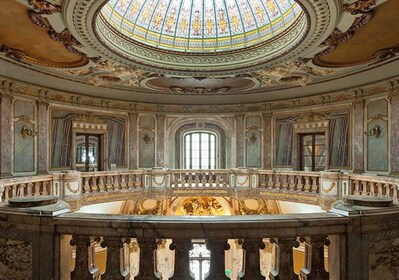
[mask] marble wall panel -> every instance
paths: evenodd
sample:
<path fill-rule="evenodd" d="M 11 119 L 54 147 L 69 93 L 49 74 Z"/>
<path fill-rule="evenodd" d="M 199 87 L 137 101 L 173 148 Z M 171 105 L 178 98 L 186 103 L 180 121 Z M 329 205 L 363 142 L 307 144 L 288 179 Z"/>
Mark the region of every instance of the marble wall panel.
<path fill-rule="evenodd" d="M 36 136 L 24 136 L 21 132 L 23 127 L 26 127 L 28 129 L 32 129 L 32 131 L 36 132 L 35 109 L 36 104 L 31 101 L 19 100 L 15 100 L 14 103 L 14 149 L 13 153 L 14 163 L 14 173 L 29 172 L 35 172 L 35 160 L 36 162 L 35 148 Z"/>
<path fill-rule="evenodd" d="M 151 115 L 141 115 L 139 118 L 139 168 L 151 168 L 155 166 L 155 139 L 156 123 L 155 116 Z"/>
<path fill-rule="evenodd" d="M 32 247 L 31 243 L 23 241 L 1 238 L 0 239 L 0 279 L 4 279 L 23 280 L 32 279 L 33 270 L 32 257 L 33 259 Z"/>
<path fill-rule="evenodd" d="M 388 155 L 389 149 L 388 142 L 389 138 L 388 125 L 388 103 L 386 99 L 382 99 L 380 100 L 372 101 L 367 104 L 367 124 L 366 126 L 367 132 L 376 127 L 379 127 L 380 131 L 381 131 L 379 135 L 370 136 L 366 136 L 367 150 L 367 171 L 388 171 Z"/>
<path fill-rule="evenodd" d="M 372 242 L 369 247 L 369 279 L 372 280 L 376 279 L 393 280 L 399 279 L 399 267 L 397 264 L 399 257 L 399 238 L 394 238 L 387 240 L 381 240 L 376 242 Z"/>
<path fill-rule="evenodd" d="M 260 115 L 255 116 L 247 116 L 245 120 L 245 132 L 246 136 L 245 147 L 246 163 L 246 167 L 253 167 L 258 168 L 262 167 L 262 119 Z"/>

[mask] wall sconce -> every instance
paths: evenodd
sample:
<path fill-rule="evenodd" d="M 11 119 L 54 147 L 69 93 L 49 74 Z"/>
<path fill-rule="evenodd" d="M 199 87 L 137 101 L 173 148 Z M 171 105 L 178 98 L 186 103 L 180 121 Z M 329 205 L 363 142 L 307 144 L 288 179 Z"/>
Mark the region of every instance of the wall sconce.
<path fill-rule="evenodd" d="M 371 128 L 367 131 L 365 131 L 365 135 L 368 136 L 375 136 L 377 138 L 380 136 L 381 132 L 380 126 L 376 125 L 372 128 Z"/>
<path fill-rule="evenodd" d="M 143 135 L 142 138 L 145 143 L 148 144 L 154 141 L 154 137 L 149 135 L 148 133 L 147 133 Z"/>
<path fill-rule="evenodd" d="M 21 130 L 21 134 L 23 138 L 26 138 L 28 136 L 34 137 L 37 136 L 37 131 L 32 128 L 33 129 L 29 129 L 26 125 L 24 125 Z"/>

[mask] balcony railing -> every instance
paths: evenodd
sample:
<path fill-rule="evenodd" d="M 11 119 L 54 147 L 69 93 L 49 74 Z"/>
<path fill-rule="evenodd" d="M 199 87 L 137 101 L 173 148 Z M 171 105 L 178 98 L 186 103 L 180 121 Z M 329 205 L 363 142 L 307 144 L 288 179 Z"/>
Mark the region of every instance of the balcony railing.
<path fill-rule="evenodd" d="M 139 197 L 144 195 L 155 198 L 198 195 L 203 196 L 218 196 L 248 198 L 254 197 L 302 202 L 321 205 L 328 210 L 330 204 L 346 195 L 360 195 L 392 198 L 395 204 L 398 200 L 398 194 L 399 178 L 351 174 L 344 174 L 337 172 L 315 172 L 244 169 L 214 170 L 185 170 L 149 169 L 147 170 L 115 171 L 89 172 L 85 173 L 74 172 L 56 173 L 42 176 L 20 177 L 0 180 L 0 193 L 1 201 L 7 202 L 10 198 L 49 195 L 55 195 L 69 202 L 80 200 L 79 204 L 83 205 Z"/>
<path fill-rule="evenodd" d="M 14 207 L 8 206 L 4 202 L 0 204 L 0 249 L 2 253 L 0 276 L 4 279 L 56 279 L 67 280 L 100 279 L 105 280 L 126 279 L 144 280 L 153 279 L 169 279 L 188 280 L 193 279 L 189 264 L 190 260 L 189 252 L 192 248 L 193 240 L 202 240 L 210 251 L 210 271 L 206 279 L 213 280 L 230 279 L 225 275 L 228 246 L 228 240 L 239 240 L 239 249 L 243 250 L 242 267 L 236 271 L 234 280 L 242 279 L 247 280 L 274 279 L 305 280 L 349 279 L 353 280 L 374 279 L 395 279 L 397 262 L 394 258 L 398 251 L 394 245 L 399 236 L 399 216 L 398 207 L 371 207 L 356 206 L 349 204 L 341 204 L 329 212 L 313 214 L 197 217 L 112 215 L 68 212 L 64 202 L 41 206 L 35 205 L 37 198 L 32 198 L 33 208 L 18 207 L 18 201 L 13 201 Z M 163 250 L 167 250 L 172 261 L 168 272 L 160 271 L 157 261 L 164 239 L 172 240 L 172 244 Z M 301 242 L 305 249 L 305 260 L 299 276 L 295 273 L 293 263 L 295 249 Z M 265 247 L 265 237 L 270 241 L 273 249 L 268 251 L 270 255 L 267 276 L 261 269 L 265 264 L 261 257 L 262 251 Z M 106 262 L 104 273 L 100 274 L 99 264 L 96 258 L 96 248 L 99 244 L 106 252 Z M 138 263 L 132 263 L 131 252 L 128 245 L 134 237 L 138 250 Z M 325 267 L 326 256 L 328 261 L 328 271 Z M 130 269 L 134 265 L 138 266 L 136 270 Z"/>

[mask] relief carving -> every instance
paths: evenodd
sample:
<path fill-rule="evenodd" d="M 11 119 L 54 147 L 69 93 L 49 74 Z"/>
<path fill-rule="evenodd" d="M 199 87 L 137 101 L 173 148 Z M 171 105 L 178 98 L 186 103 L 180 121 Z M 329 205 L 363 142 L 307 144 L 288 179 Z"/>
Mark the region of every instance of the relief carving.
<path fill-rule="evenodd" d="M 347 12 L 353 15 L 363 14 L 368 12 L 372 9 L 373 9 L 376 4 L 376 0 L 360 0 L 350 4 L 344 4 L 343 9 L 343 11 Z"/>
<path fill-rule="evenodd" d="M 32 246 L 29 242 L 0 238 L 0 279 L 10 279 L 19 280 L 32 279 Z"/>
<path fill-rule="evenodd" d="M 16 61 L 20 62 L 24 62 L 24 60 L 27 56 L 28 55 L 24 52 L 20 50 L 7 47 L 6 45 L 0 44 L 0 52 L 1 52 L 5 53 L 6 57 L 7 57 Z"/>
<path fill-rule="evenodd" d="M 48 15 L 56 13 L 61 12 L 61 7 L 58 5 L 50 3 L 44 0 L 29 0 L 28 2 L 31 7 L 36 11 L 41 14 L 45 14 Z"/>

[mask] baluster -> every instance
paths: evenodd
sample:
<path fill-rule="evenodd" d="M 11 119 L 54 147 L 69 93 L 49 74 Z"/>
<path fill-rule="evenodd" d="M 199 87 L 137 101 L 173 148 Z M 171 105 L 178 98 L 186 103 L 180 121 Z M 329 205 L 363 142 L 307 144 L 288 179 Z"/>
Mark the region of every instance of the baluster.
<path fill-rule="evenodd" d="M 27 192 L 27 196 L 32 196 L 33 183 L 28 183 Z"/>
<path fill-rule="evenodd" d="M 135 186 L 136 188 L 140 188 L 141 186 L 141 177 L 138 173 L 136 176 Z"/>
<path fill-rule="evenodd" d="M 385 195 L 386 197 L 390 197 L 390 188 L 389 184 L 385 183 L 384 185 L 385 191 Z"/>
<path fill-rule="evenodd" d="M 9 201 L 9 194 L 10 188 L 11 187 L 7 186 L 6 185 L 5 189 L 4 193 L 5 191 L 5 196 L 4 201 L 7 202 Z"/>
<path fill-rule="evenodd" d="M 207 249 L 211 251 L 210 255 L 211 257 L 210 271 L 209 274 L 208 279 L 222 280 L 224 279 L 228 280 L 229 279 L 225 274 L 225 251 L 229 249 L 230 248 L 228 243 L 224 240 L 208 240 L 207 245 Z"/>
<path fill-rule="evenodd" d="M 302 181 L 303 177 L 300 175 L 295 176 L 297 177 L 297 188 L 295 188 L 299 191 L 303 191 L 303 186 L 304 188 Z"/>
<path fill-rule="evenodd" d="M 309 176 L 305 176 L 305 181 L 304 190 L 305 192 L 309 192 L 310 188 L 310 178 Z"/>
<path fill-rule="evenodd" d="M 195 179 L 194 184 L 195 182 L 195 187 L 198 188 L 199 186 L 200 180 L 199 175 L 200 177 L 200 173 L 194 173 L 194 177 Z"/>
<path fill-rule="evenodd" d="M 112 189 L 112 177 L 111 175 L 107 175 L 107 180 L 106 187 L 107 191 L 111 191 Z"/>
<path fill-rule="evenodd" d="M 287 175 L 281 175 L 282 179 L 282 189 L 286 190 L 288 186 L 288 184 Z"/>
<path fill-rule="evenodd" d="M 273 189 L 274 185 L 273 178 L 273 174 L 268 174 L 268 181 L 267 185 L 269 189 Z"/>
<path fill-rule="evenodd" d="M 276 189 L 280 189 L 281 185 L 280 176 L 279 174 L 275 174 L 275 185 L 274 185 Z"/>
<path fill-rule="evenodd" d="M 124 190 L 127 188 L 126 178 L 126 174 L 122 174 L 120 175 L 121 177 L 121 189 Z"/>
<path fill-rule="evenodd" d="M 223 188 L 227 188 L 229 185 L 229 174 L 224 174 L 223 177 Z"/>
<path fill-rule="evenodd" d="M 391 186 L 393 190 L 393 197 L 392 195 L 393 202 L 397 202 L 397 193 L 398 195 L 397 185 L 393 184 Z"/>
<path fill-rule="evenodd" d="M 168 247 L 172 250 L 175 250 L 175 264 L 173 276 L 169 279 L 172 280 L 188 280 L 192 279 L 190 275 L 189 256 L 189 251 L 192 250 L 192 246 L 191 239 L 187 239 L 183 240 L 174 240 L 172 244 Z M 211 278 L 207 277 L 209 278 L 207 279 L 213 279 Z"/>
<path fill-rule="evenodd" d="M 193 183 L 193 173 L 187 173 L 188 177 L 188 181 L 186 182 L 188 182 L 188 186 L 191 187 L 192 187 Z"/>
<path fill-rule="evenodd" d="M 245 267 L 243 267 L 244 272 L 244 276 L 239 279 L 243 280 L 263 280 L 266 278 L 261 274 L 260 267 L 260 250 L 262 250 L 266 247 L 262 239 L 245 239 L 242 247 L 244 250 L 244 259 Z"/>
<path fill-rule="evenodd" d="M 119 190 L 120 186 L 119 181 L 119 175 L 114 175 L 114 179 L 113 183 L 114 189 L 115 191 Z"/>
<path fill-rule="evenodd" d="M 23 183 L 19 185 L 17 191 L 17 197 L 24 197 L 24 191 L 26 184 Z"/>
<path fill-rule="evenodd" d="M 261 173 L 259 177 L 260 183 L 260 187 L 262 188 L 266 188 L 267 183 L 266 182 L 266 175 L 262 174 Z"/>
<path fill-rule="evenodd" d="M 293 247 L 299 247 L 299 242 L 294 238 L 281 238 L 275 239 L 271 238 L 270 242 L 275 244 L 276 248 L 274 267 L 270 272 L 269 276 L 271 280 L 298 280 L 298 275 L 296 275 L 294 271 L 293 256 Z"/>
<path fill-rule="evenodd" d="M 93 280 L 93 276 L 89 269 L 89 247 L 91 243 L 89 237 L 85 236 L 73 236 L 73 238 L 70 242 L 71 246 L 75 246 L 76 257 L 75 258 L 75 267 L 71 274 L 71 280 Z"/>
<path fill-rule="evenodd" d="M 98 185 L 100 192 L 104 192 L 105 187 L 104 180 L 104 176 L 100 176 L 99 179 L 99 187 Z"/>
<path fill-rule="evenodd" d="M 35 182 L 34 185 L 34 196 L 40 196 L 40 182 Z"/>
<path fill-rule="evenodd" d="M 135 184 L 134 183 L 134 179 L 133 174 L 129 173 L 128 178 L 128 185 L 127 185 L 129 189 L 133 188 Z"/>
<path fill-rule="evenodd" d="M 45 181 L 41 184 L 43 184 L 43 191 L 42 195 L 49 195 L 51 192 L 50 183 L 49 181 Z"/>
<path fill-rule="evenodd" d="M 361 182 L 362 188 L 361 195 L 368 195 L 367 186 L 367 181 L 363 181 Z"/>
<path fill-rule="evenodd" d="M 370 195 L 373 196 L 375 195 L 375 182 L 370 182 Z"/>
<path fill-rule="evenodd" d="M 208 176 L 208 181 L 209 187 L 213 187 L 214 179 L 214 174 L 215 173 L 211 172 L 208 174 L 209 178 Z"/>
<path fill-rule="evenodd" d="M 295 176 L 293 175 L 289 175 L 289 190 L 290 190 L 294 191 L 295 189 L 295 185 L 296 187 L 295 182 Z"/>
<path fill-rule="evenodd" d="M 129 269 L 125 269 L 125 268 L 121 263 L 125 264 L 125 260 L 121 260 L 121 256 L 124 256 L 123 249 L 125 243 L 129 243 L 131 240 L 127 239 L 123 242 L 121 238 L 113 237 L 106 237 L 101 243 L 101 247 L 107 248 L 106 272 L 101 276 L 101 280 L 125 280 L 130 279 L 130 274 Z M 121 267 L 123 267 L 123 271 L 121 271 Z"/>
<path fill-rule="evenodd" d="M 89 182 L 90 177 L 84 177 L 84 184 L 83 188 L 85 192 L 85 193 L 90 191 L 90 187 Z"/>
<path fill-rule="evenodd" d="M 220 187 L 220 174 L 216 174 L 216 180 L 215 181 L 216 187 Z"/>
<path fill-rule="evenodd" d="M 99 242 L 100 238 L 90 238 L 90 243 L 88 252 L 88 260 L 89 270 L 90 272 L 93 276 L 93 280 L 98 280 L 100 275 L 100 271 L 98 267 L 96 267 L 96 263 L 95 258 L 96 253 L 95 251 L 96 243 Z"/>
<path fill-rule="evenodd" d="M 314 176 L 310 177 L 312 178 L 312 185 L 311 190 L 312 192 L 317 193 L 319 189 L 318 184 L 318 177 Z"/>
<path fill-rule="evenodd" d="M 205 173 L 201 173 L 201 181 L 202 187 L 206 187 L 206 181 L 207 183 L 206 178 L 207 173 L 203 172 Z"/>
<path fill-rule="evenodd" d="M 353 195 L 360 195 L 359 182 L 358 180 L 355 180 L 353 181 L 354 187 Z"/>
<path fill-rule="evenodd" d="M 133 279 L 138 280 L 149 280 L 153 279 L 155 280 L 159 279 L 155 276 L 154 266 L 155 260 L 156 255 L 155 254 L 157 247 L 156 243 L 154 239 L 137 239 L 139 246 L 140 250 L 139 267 L 139 274 Z"/>
<path fill-rule="evenodd" d="M 91 183 L 92 181 L 91 188 L 92 192 L 95 193 L 93 192 L 98 192 L 97 179 L 97 178 L 98 177 L 95 176 L 91 177 Z"/>
<path fill-rule="evenodd" d="M 17 185 L 13 185 L 12 188 L 12 198 L 15 198 L 17 195 L 16 196 L 17 192 Z M 40 193 L 39 194 L 40 196 Z"/>
<path fill-rule="evenodd" d="M 382 183 L 377 183 L 378 195 L 378 196 L 382 197 L 380 196 L 384 196 L 382 194 L 383 192 L 382 187 Z"/>
<path fill-rule="evenodd" d="M 305 267 L 301 269 L 300 276 L 302 280 L 329 280 L 329 273 L 325 270 L 324 263 L 324 245 L 329 245 L 329 241 L 326 236 L 313 236 L 309 237 L 301 238 L 301 242 L 305 242 Z"/>

